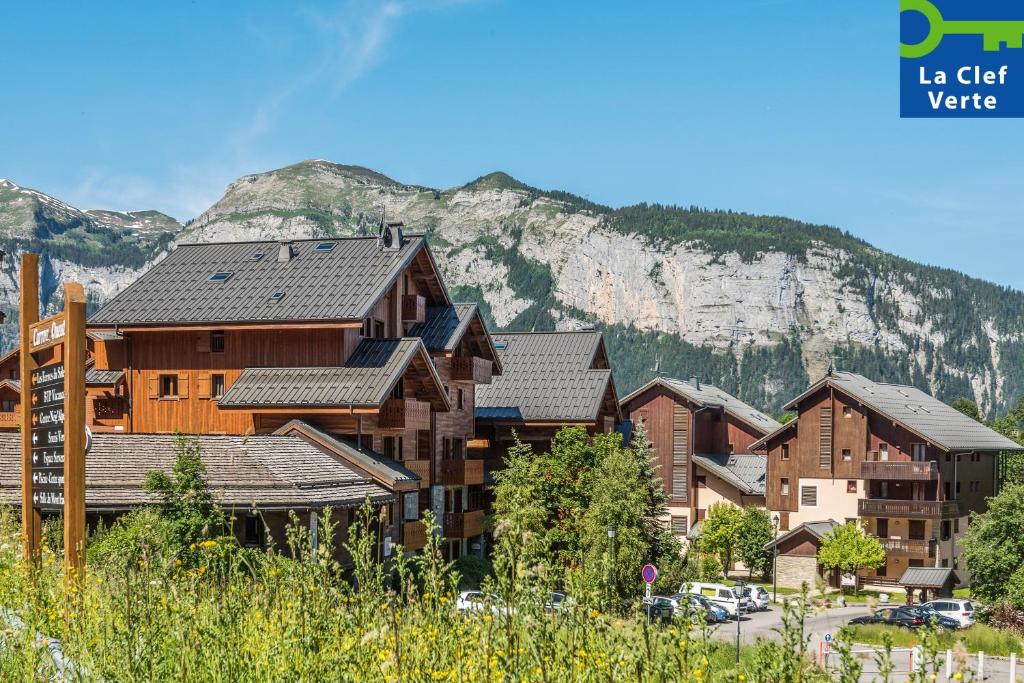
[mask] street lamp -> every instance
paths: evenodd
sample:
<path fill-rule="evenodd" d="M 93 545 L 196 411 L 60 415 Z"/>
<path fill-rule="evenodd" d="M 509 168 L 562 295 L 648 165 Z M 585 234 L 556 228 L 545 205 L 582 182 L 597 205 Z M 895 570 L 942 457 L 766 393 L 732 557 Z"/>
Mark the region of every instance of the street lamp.
<path fill-rule="evenodd" d="M 609 526 L 607 529 L 607 533 L 609 541 L 609 546 L 610 550 L 609 555 L 609 572 L 608 583 L 612 585 L 613 593 L 617 594 L 614 589 L 614 582 L 615 544 L 616 530 L 614 526 Z"/>
<path fill-rule="evenodd" d="M 777 566 L 778 550 L 777 541 L 780 522 L 780 517 L 778 513 L 773 515 L 772 519 L 774 530 L 773 555 L 773 602 L 777 602 Z"/>
<path fill-rule="evenodd" d="M 742 580 L 738 580 L 734 587 L 736 602 L 736 623 L 737 627 L 736 634 L 736 658 L 737 670 L 739 667 L 740 660 L 741 614 L 741 601 L 743 594 L 743 590 L 746 585 Z"/>

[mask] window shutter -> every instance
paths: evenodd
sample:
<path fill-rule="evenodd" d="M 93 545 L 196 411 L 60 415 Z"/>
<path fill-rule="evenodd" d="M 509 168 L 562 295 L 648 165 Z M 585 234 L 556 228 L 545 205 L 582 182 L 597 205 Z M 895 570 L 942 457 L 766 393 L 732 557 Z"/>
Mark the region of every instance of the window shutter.
<path fill-rule="evenodd" d="M 154 399 L 159 397 L 159 375 L 152 375 L 147 378 L 147 391 L 149 399 Z"/>
<path fill-rule="evenodd" d="M 671 516 L 671 527 L 672 533 L 681 536 L 685 536 L 688 530 L 688 520 L 687 516 Z"/>
<path fill-rule="evenodd" d="M 189 373 L 179 373 L 178 378 L 178 396 L 181 398 L 188 398 L 189 394 Z"/>
<path fill-rule="evenodd" d="M 211 396 L 211 378 L 209 373 L 199 373 L 198 378 L 198 398 L 203 399 L 209 399 Z"/>
<path fill-rule="evenodd" d="M 211 341 L 210 343 L 211 336 L 210 332 L 198 332 L 196 338 L 196 351 L 200 353 L 209 353 L 211 350 Z"/>
<path fill-rule="evenodd" d="M 801 505 L 806 506 L 817 506 L 817 486 L 801 486 Z"/>
<path fill-rule="evenodd" d="M 819 443 L 819 467 L 825 469 L 830 469 L 832 462 L 832 408 L 829 406 L 820 408 Z"/>
<path fill-rule="evenodd" d="M 686 465 L 688 453 L 688 410 L 684 407 L 678 404 L 673 404 L 673 465 Z"/>
<path fill-rule="evenodd" d="M 686 501 L 688 497 L 688 479 L 687 472 L 688 468 L 675 466 L 672 470 L 672 499 L 677 500 Z"/>

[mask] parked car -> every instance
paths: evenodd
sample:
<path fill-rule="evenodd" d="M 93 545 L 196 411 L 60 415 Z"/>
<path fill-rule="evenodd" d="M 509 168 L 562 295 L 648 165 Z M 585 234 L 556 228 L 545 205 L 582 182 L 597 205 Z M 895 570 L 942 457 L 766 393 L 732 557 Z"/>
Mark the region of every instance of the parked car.
<path fill-rule="evenodd" d="M 750 600 L 756 610 L 764 611 L 769 609 L 770 603 L 770 596 L 768 592 L 764 587 L 754 585 L 743 587 L 743 595 Z"/>
<path fill-rule="evenodd" d="M 921 615 L 926 625 L 934 621 L 939 628 L 954 630 L 960 628 L 960 623 L 955 619 L 945 616 L 940 613 L 931 604 L 925 604 L 921 605 L 917 605 L 907 608 Z"/>
<path fill-rule="evenodd" d="M 850 620 L 850 625 L 869 624 L 884 624 L 907 628 L 918 628 L 924 625 L 924 618 L 920 612 L 907 607 L 883 607 L 875 610 L 872 614 L 855 618 Z"/>
<path fill-rule="evenodd" d="M 553 613 L 562 611 L 574 603 L 573 599 L 561 592 L 556 591 L 549 594 L 545 600 L 543 607 L 545 611 Z"/>
<path fill-rule="evenodd" d="M 684 609 L 681 603 L 673 596 L 653 596 L 650 605 L 645 606 L 649 613 L 650 617 L 663 623 L 671 623 L 678 616 L 684 615 Z"/>
<path fill-rule="evenodd" d="M 970 600 L 956 599 L 939 599 L 925 603 L 926 606 L 930 606 L 939 614 L 945 617 L 956 620 L 960 628 L 967 628 L 975 623 L 975 608 Z"/>
<path fill-rule="evenodd" d="M 740 589 L 716 583 L 694 583 L 682 585 L 680 593 L 690 593 L 700 595 L 727 611 L 730 618 L 738 618 L 740 613 L 753 611 L 753 602 L 748 598 L 743 596 Z"/>
<path fill-rule="evenodd" d="M 505 606 L 503 602 L 498 596 L 491 594 L 486 594 L 480 591 L 462 591 L 457 599 L 455 604 L 457 611 L 464 614 L 477 613 L 490 613 L 494 615 L 514 613 L 512 608 Z"/>
<path fill-rule="evenodd" d="M 713 603 L 702 595 L 690 594 L 691 600 L 696 604 L 701 606 L 705 611 L 705 619 L 707 623 L 717 623 L 727 621 L 729 617 L 728 612 L 721 607 Z"/>

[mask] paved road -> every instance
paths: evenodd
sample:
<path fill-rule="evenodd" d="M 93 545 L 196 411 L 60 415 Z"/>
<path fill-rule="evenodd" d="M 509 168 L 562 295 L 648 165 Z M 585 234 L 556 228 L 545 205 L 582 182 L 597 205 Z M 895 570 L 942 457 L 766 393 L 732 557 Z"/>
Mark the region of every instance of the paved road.
<path fill-rule="evenodd" d="M 809 651 L 814 656 L 818 655 L 820 646 L 826 633 L 835 636 L 839 629 L 854 617 L 867 614 L 869 610 L 865 604 L 841 608 L 832 608 L 809 613 L 805 620 L 805 631 L 810 636 Z M 781 628 L 782 607 L 774 606 L 767 611 L 743 615 L 740 624 L 741 643 L 749 644 L 760 638 L 778 639 L 779 635 L 777 630 Z M 985 680 L 994 683 L 1009 682 L 1009 661 L 1002 658 L 986 657 L 984 665 Z M 865 683 L 876 680 L 877 668 L 874 663 L 874 652 L 871 648 L 855 647 L 855 654 L 861 661 L 864 667 L 861 679 Z M 907 673 L 910 667 L 910 652 L 906 649 L 897 649 L 892 656 L 896 668 L 891 679 L 892 683 L 899 683 L 908 679 Z M 711 637 L 736 642 L 736 622 L 731 621 L 715 627 Z M 968 667 L 976 672 L 978 664 L 976 655 L 968 660 Z M 1024 661 L 1017 665 L 1018 681 L 1024 677 Z M 940 683 L 946 680 L 941 670 L 937 678 Z M 831 664 L 838 665 L 834 658 Z"/>

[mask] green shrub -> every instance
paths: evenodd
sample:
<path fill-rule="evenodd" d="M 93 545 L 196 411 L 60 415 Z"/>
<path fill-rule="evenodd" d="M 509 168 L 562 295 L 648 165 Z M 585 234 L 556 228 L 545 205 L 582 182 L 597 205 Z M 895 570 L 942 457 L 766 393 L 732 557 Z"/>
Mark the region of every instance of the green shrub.
<path fill-rule="evenodd" d="M 459 574 L 459 587 L 462 589 L 479 589 L 487 577 L 492 577 L 494 573 L 494 569 L 492 563 L 485 559 L 475 555 L 465 555 L 454 561 L 454 570 Z"/>

